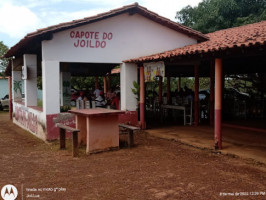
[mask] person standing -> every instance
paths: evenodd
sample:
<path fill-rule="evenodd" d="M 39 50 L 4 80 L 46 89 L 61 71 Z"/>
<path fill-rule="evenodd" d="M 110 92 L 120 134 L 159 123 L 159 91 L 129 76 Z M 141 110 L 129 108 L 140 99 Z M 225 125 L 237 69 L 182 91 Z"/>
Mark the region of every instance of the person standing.
<path fill-rule="evenodd" d="M 103 94 L 103 93 L 101 90 L 98 97 L 96 97 L 95 102 L 95 106 L 98 107 L 104 108 L 106 104 Z"/>

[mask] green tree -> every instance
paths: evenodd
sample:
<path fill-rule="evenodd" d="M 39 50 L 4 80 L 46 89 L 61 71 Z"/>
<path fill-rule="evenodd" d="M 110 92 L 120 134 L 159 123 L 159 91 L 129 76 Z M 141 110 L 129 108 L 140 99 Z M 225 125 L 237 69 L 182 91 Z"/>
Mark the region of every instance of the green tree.
<path fill-rule="evenodd" d="M 8 47 L 1 41 L 0 42 L 0 75 L 3 75 L 3 71 L 4 72 L 6 68 L 8 63 L 8 59 L 4 58 L 1 57 L 8 51 Z"/>
<path fill-rule="evenodd" d="M 77 90 L 94 90 L 95 88 L 95 77 L 71 77 L 71 87 Z M 111 84 L 112 82 L 111 87 L 114 88 L 115 88 L 116 85 L 120 85 L 120 77 L 118 76 L 112 76 L 111 79 L 112 79 Z M 104 78 L 103 77 L 99 77 L 98 80 L 99 84 L 102 88 L 103 89 L 104 82 Z"/>
<path fill-rule="evenodd" d="M 229 28 L 246 24 L 258 22 L 266 19 L 266 0 L 204 0 L 195 7 L 188 6 L 177 12 L 176 19 L 181 23 L 203 33 L 208 33 L 223 29 Z"/>

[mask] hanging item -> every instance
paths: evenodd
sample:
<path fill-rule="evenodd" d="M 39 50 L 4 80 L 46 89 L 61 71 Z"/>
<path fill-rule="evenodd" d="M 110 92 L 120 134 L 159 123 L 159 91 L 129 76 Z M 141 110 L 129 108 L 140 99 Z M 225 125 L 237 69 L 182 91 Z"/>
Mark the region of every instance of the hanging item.
<path fill-rule="evenodd" d="M 159 61 L 161 62 L 154 62 L 148 63 L 144 63 L 144 70 L 145 82 L 152 82 L 156 80 L 156 77 L 160 77 L 159 76 L 163 77 L 164 80 L 165 72 L 165 66 L 163 61 Z"/>

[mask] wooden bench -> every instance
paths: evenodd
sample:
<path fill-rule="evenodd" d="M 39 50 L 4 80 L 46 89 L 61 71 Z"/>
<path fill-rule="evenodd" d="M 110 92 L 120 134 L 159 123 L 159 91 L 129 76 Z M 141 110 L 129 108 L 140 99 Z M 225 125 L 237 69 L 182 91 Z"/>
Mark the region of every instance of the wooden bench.
<path fill-rule="evenodd" d="M 80 132 L 80 130 L 78 129 L 73 128 L 60 123 L 56 123 L 56 127 L 60 128 L 60 149 L 65 149 L 66 147 L 66 131 L 68 131 L 72 133 L 72 139 L 73 153 L 73 157 L 79 156 L 78 155 L 78 132 Z"/>
<path fill-rule="evenodd" d="M 140 130 L 140 128 L 138 127 L 133 126 L 124 124 L 119 124 L 119 128 L 123 128 L 127 130 L 128 138 L 128 146 L 129 148 L 133 146 L 134 144 L 134 131 L 136 130 Z"/>

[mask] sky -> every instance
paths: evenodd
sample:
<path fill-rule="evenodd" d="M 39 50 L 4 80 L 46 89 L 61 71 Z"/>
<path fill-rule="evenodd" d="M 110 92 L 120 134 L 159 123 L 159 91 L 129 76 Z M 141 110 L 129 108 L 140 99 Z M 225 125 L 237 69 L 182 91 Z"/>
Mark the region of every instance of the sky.
<path fill-rule="evenodd" d="M 1 41 L 10 48 L 20 41 L 27 33 L 33 32 L 38 29 L 61 23 L 92 16 L 94 15 L 137 2 L 142 6 L 152 11 L 173 21 L 176 21 L 175 16 L 176 12 L 189 5 L 193 7 L 199 5 L 197 4 L 203 0 L 134 0 L 64 0 L 0 0 L 0 41 Z"/>

